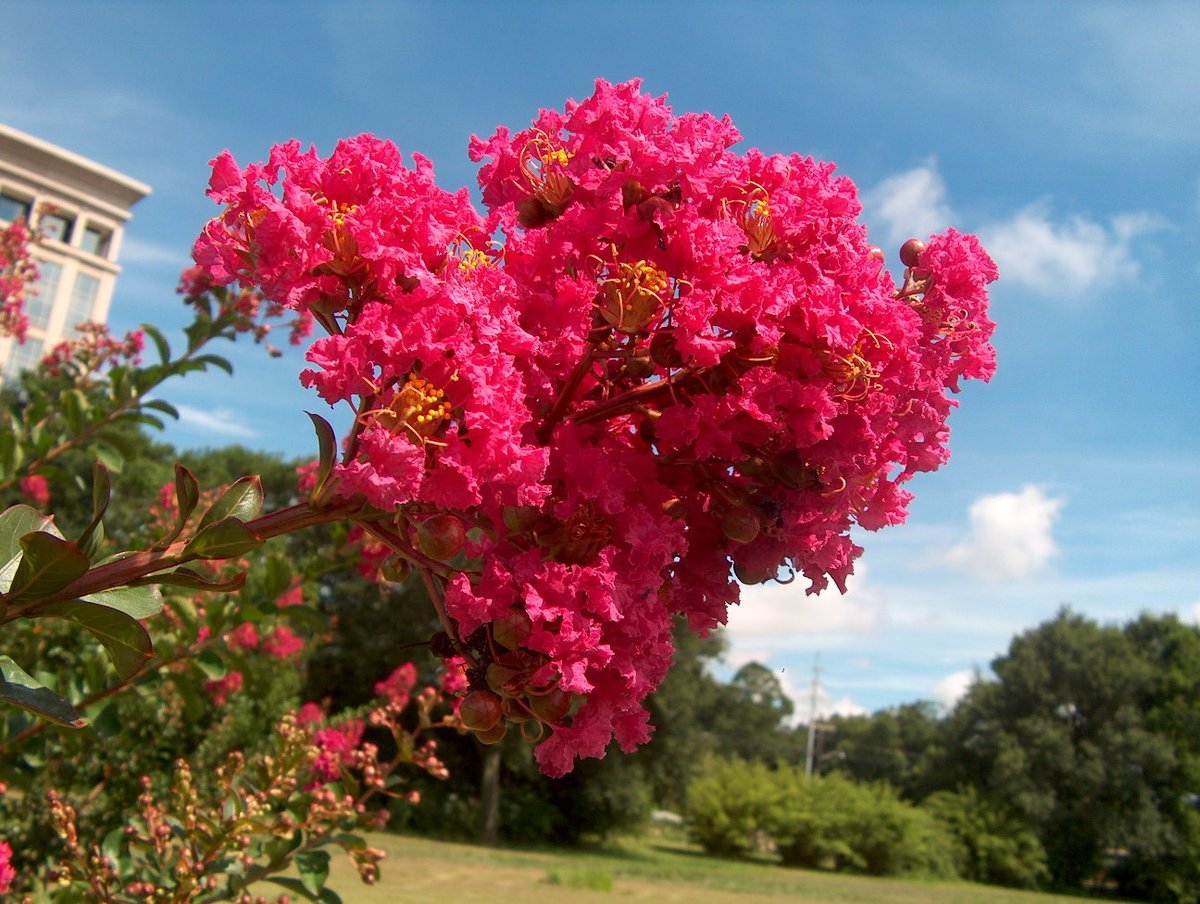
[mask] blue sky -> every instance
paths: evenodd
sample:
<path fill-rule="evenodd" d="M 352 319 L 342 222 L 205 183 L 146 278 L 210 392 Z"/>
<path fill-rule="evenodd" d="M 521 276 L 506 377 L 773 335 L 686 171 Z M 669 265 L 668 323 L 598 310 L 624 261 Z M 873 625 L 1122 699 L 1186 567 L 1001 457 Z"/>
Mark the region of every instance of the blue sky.
<path fill-rule="evenodd" d="M 179 330 L 186 318 L 172 291 L 195 234 L 215 209 L 204 195 L 208 159 L 227 147 L 243 162 L 265 158 L 271 143 L 296 137 L 327 152 L 338 137 L 369 131 L 433 158 L 443 187 L 474 185 L 466 138 L 527 123 L 537 109 L 589 94 L 593 79 L 643 77 L 649 91 L 668 94 L 675 109 L 729 113 L 750 146 L 832 160 L 861 187 L 874 240 L 892 252 L 904 238 L 951 226 L 980 233 L 1003 271 L 992 298 L 1001 368 L 990 386 L 969 386 L 953 419 L 952 463 L 918 481 L 909 524 L 859 539 L 867 549 L 847 596 L 804 599 L 797 586 L 753 588 L 730 621 L 734 663 L 757 657 L 777 670 L 807 717 L 807 685 L 814 654 L 822 653 L 821 711 L 867 710 L 920 698 L 949 701 L 1019 633 L 1052 616 L 1063 604 L 1104 621 L 1124 621 L 1145 608 L 1200 620 L 1200 467 L 1198 460 L 1200 218 L 1200 8 L 1194 4 L 859 3 L 325 3 L 0 2 L 6 40 L 0 59 L 0 121 L 86 155 L 154 186 L 129 226 L 111 322 L 120 330 L 148 320 Z M 183 447 L 234 442 L 301 456 L 313 447 L 304 410 L 321 408 L 296 382 L 299 354 L 272 361 L 250 345 L 230 349 L 237 377 L 189 377 L 164 392 L 186 415 L 165 437 Z"/>

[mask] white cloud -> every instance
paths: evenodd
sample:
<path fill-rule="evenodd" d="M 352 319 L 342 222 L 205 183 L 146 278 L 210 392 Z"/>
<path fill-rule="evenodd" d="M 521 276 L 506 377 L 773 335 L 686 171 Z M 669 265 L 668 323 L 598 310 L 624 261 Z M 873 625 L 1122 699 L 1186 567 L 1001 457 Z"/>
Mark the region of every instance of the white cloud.
<path fill-rule="evenodd" d="M 816 640 L 827 643 L 848 636 L 861 636 L 875 631 L 883 614 L 882 594 L 866 584 L 866 568 L 860 561 L 848 582 L 848 593 L 843 596 L 834 587 L 817 595 L 806 595 L 803 578 L 787 585 L 773 583 L 742 588 L 742 605 L 730 607 L 727 632 L 732 645 L 744 649 L 750 646 L 778 648 L 793 646 L 801 640 L 807 645 Z"/>
<path fill-rule="evenodd" d="M 239 422 L 238 417 L 232 410 L 225 408 L 205 410 L 182 404 L 176 404 L 180 423 L 197 431 L 207 432 L 226 437 L 247 438 L 257 436 L 257 432 Z"/>
<path fill-rule="evenodd" d="M 184 249 L 126 236 L 121 244 L 120 259 L 122 264 L 132 264 L 147 267 L 168 267 L 178 272 L 191 264 L 189 249 Z"/>
<path fill-rule="evenodd" d="M 960 222 L 948 201 L 945 182 L 932 158 L 923 165 L 891 176 L 861 194 L 868 221 L 881 232 L 874 236 L 891 255 L 910 237 L 925 238 L 950 226 L 977 231 L 985 247 L 997 262 L 1002 279 L 1046 295 L 1076 297 L 1138 277 L 1140 266 L 1133 249 L 1137 238 L 1164 225 L 1161 218 L 1147 212 L 1119 214 L 1105 224 L 1078 214 L 1055 220 L 1044 203 L 1031 204 L 1007 220 L 974 224 Z"/>
<path fill-rule="evenodd" d="M 1050 498 L 1037 486 L 1027 485 L 1018 493 L 1002 493 L 982 496 L 971 505 L 969 512 L 971 527 L 966 539 L 935 557 L 935 561 L 985 580 L 996 581 L 1027 576 L 1036 572 L 1060 551 L 1052 535 L 1052 529 L 1064 500 Z"/>
<path fill-rule="evenodd" d="M 1098 288 L 1111 287 L 1136 278 L 1141 268 L 1132 251 L 1135 239 L 1160 225 L 1157 217 L 1144 213 L 1114 216 L 1107 226 L 1078 215 L 1054 223 L 1043 205 L 1034 205 L 1023 210 L 1010 220 L 980 229 L 982 241 L 997 263 L 1003 278 L 1047 295 L 1078 296 Z"/>
<path fill-rule="evenodd" d="M 956 219 L 946 200 L 946 186 L 934 160 L 930 159 L 926 164 L 889 177 L 877 186 L 863 193 L 862 201 L 868 213 L 868 222 L 883 228 L 882 245 L 889 256 L 893 256 L 903 242 L 912 237 L 927 238 L 931 233 L 944 231 Z"/>
<path fill-rule="evenodd" d="M 966 669 L 951 673 L 937 682 L 933 689 L 933 693 L 937 701 L 947 710 L 951 710 L 965 694 L 976 678 L 976 672 L 972 669 Z"/>

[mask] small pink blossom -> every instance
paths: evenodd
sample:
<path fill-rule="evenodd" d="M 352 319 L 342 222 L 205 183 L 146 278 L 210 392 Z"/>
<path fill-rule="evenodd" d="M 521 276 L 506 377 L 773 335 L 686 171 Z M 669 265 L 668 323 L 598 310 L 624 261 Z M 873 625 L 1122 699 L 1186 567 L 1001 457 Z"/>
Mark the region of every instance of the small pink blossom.
<path fill-rule="evenodd" d="M 49 504 L 50 498 L 49 486 L 45 477 L 36 474 L 23 477 L 20 481 L 21 492 L 26 499 L 35 506 L 43 509 Z"/>
<path fill-rule="evenodd" d="M 276 599 L 276 606 L 279 608 L 286 608 L 304 605 L 304 599 L 302 581 L 298 578 L 293 578 L 292 582 L 288 589 Z"/>
<path fill-rule="evenodd" d="M 8 892 L 11 888 L 12 883 L 16 876 L 15 869 L 11 866 L 12 851 L 10 845 L 6 842 L 0 840 L 0 893 Z"/>
<path fill-rule="evenodd" d="M 262 642 L 262 651 L 270 657 L 281 660 L 291 659 L 305 648 L 305 642 L 303 638 L 296 634 L 286 625 L 278 625 L 273 630 Z"/>
<path fill-rule="evenodd" d="M 297 720 L 300 725 L 306 725 L 317 724 L 321 722 L 325 719 L 325 713 L 322 707 L 318 704 L 314 702 L 306 702 L 299 709 L 297 715 Z"/>
<path fill-rule="evenodd" d="M 248 652 L 257 648 L 260 640 L 256 626 L 250 622 L 242 622 L 225 636 L 225 640 L 231 649 Z"/>
<path fill-rule="evenodd" d="M 231 671 L 221 678 L 205 682 L 204 688 L 209 694 L 216 706 L 224 706 L 231 696 L 241 690 L 243 686 L 243 674 L 239 671 Z"/>
<path fill-rule="evenodd" d="M 385 679 L 374 684 L 374 693 L 401 707 L 407 704 L 411 691 L 417 680 L 417 673 L 415 665 L 410 662 L 398 667 Z"/>
<path fill-rule="evenodd" d="M 313 764 L 313 771 L 320 780 L 326 782 L 335 780 L 340 776 L 342 768 L 352 765 L 354 760 L 353 754 L 355 749 L 361 741 L 365 726 L 361 720 L 349 720 L 338 725 L 325 728 L 317 731 L 314 741 L 320 752 Z"/>

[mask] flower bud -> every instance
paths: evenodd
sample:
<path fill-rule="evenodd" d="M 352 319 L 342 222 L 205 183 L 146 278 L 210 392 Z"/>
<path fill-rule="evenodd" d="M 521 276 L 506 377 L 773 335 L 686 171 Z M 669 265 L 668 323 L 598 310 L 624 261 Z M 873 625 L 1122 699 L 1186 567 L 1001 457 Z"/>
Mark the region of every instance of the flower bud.
<path fill-rule="evenodd" d="M 734 575 L 740 583 L 748 585 L 761 584 L 776 577 L 778 566 L 753 566 L 738 562 L 734 562 Z"/>
<path fill-rule="evenodd" d="M 485 690 L 471 691 L 462 701 L 459 710 L 459 716 L 464 726 L 476 732 L 491 730 L 501 718 L 503 713 L 500 697 L 493 693 Z"/>
<path fill-rule="evenodd" d="M 877 246 L 870 246 L 868 253 L 868 257 L 881 263 L 885 262 L 885 255 L 882 249 Z"/>
<path fill-rule="evenodd" d="M 637 356 L 626 359 L 624 366 L 625 373 L 629 376 L 636 379 L 642 379 L 651 375 L 655 369 L 655 364 L 650 358 L 642 356 Z"/>
<path fill-rule="evenodd" d="M 405 581 L 412 571 L 408 559 L 395 555 L 390 555 L 381 564 L 379 572 L 381 578 L 390 583 L 401 583 Z"/>
<path fill-rule="evenodd" d="M 924 250 L 926 246 L 921 240 L 914 238 L 906 241 L 900 248 L 899 256 L 902 263 L 905 267 L 914 268 L 919 265 L 919 256 Z"/>
<path fill-rule="evenodd" d="M 462 550 L 466 536 L 465 528 L 461 519 L 454 515 L 446 513 L 441 513 L 426 519 L 419 524 L 417 530 L 417 540 L 421 550 L 431 558 L 441 561 L 446 561 L 452 558 Z"/>
<path fill-rule="evenodd" d="M 513 607 L 508 614 L 492 623 L 492 634 L 495 642 L 509 650 L 514 650 L 528 637 L 532 629 L 532 623 L 526 611 Z"/>
<path fill-rule="evenodd" d="M 761 529 L 761 522 L 757 513 L 748 507 L 744 506 L 736 506 L 724 514 L 721 524 L 722 532 L 731 540 L 738 543 L 750 543 L 757 537 Z"/>
<path fill-rule="evenodd" d="M 507 722 L 503 721 L 499 721 L 487 731 L 475 731 L 476 738 L 482 743 L 486 745 L 492 745 L 497 743 L 503 739 L 507 732 Z"/>
<path fill-rule="evenodd" d="M 680 367 L 683 363 L 683 358 L 677 347 L 677 339 L 670 330 L 663 329 L 656 332 L 651 339 L 649 349 L 651 358 L 659 365 L 665 367 Z"/>
<path fill-rule="evenodd" d="M 548 722 L 556 722 L 565 717 L 570 710 L 572 703 L 572 695 L 556 687 L 548 693 L 539 695 L 529 695 L 527 701 L 530 708 L 541 720 Z"/>
<path fill-rule="evenodd" d="M 687 510 L 686 504 L 680 497 L 674 497 L 662 503 L 661 508 L 662 512 L 666 515 L 673 518 L 682 518 L 686 516 Z"/>

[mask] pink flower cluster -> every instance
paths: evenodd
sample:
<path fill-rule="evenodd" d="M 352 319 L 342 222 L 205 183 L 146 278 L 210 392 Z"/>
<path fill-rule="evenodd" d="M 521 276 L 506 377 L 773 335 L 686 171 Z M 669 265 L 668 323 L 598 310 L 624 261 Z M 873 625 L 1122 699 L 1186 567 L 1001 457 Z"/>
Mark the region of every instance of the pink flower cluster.
<path fill-rule="evenodd" d="M 11 847 L 7 842 L 0 841 L 0 893 L 6 892 L 10 890 L 12 883 L 16 877 L 15 869 L 11 865 L 12 852 Z"/>
<path fill-rule="evenodd" d="M 368 135 L 340 142 L 327 159 L 292 142 L 274 148 L 267 163 L 240 168 L 227 152 L 215 159 L 210 195 L 225 207 L 196 243 L 195 258 L 208 281 L 260 287 L 267 301 L 310 315 L 329 334 L 311 344 L 302 380 L 330 404 L 349 402 L 357 415 L 336 474 L 337 490 L 394 516 L 386 531 L 371 520 L 362 527 L 422 570 L 450 620 L 452 651 L 465 659 L 472 718 L 487 741 L 503 733 L 504 719 L 553 729 L 536 750 L 543 771 L 560 776 L 578 756 L 601 756 L 613 737 L 627 751 L 651 735 L 643 702 L 670 665 L 672 616 L 683 612 L 697 631 L 720 625 L 744 584 L 802 572 L 812 593 L 833 582 L 843 589 L 860 549 L 848 537 L 853 523 L 871 529 L 903 521 L 910 496 L 902 484 L 947 460 L 949 396 L 961 379 L 989 379 L 994 366 L 986 290 L 997 269 L 974 237 L 951 231 L 908 248 L 904 283 L 897 288 L 861 223 L 854 184 L 811 158 L 729 150 L 741 137 L 730 121 L 705 114 L 673 115 L 663 99 L 601 80 L 590 99 L 540 114 L 529 129 L 470 140 L 487 214 L 476 213 L 465 192 L 440 191 L 424 157 L 408 169 L 395 146 Z"/>
<path fill-rule="evenodd" d="M 32 284 L 38 280 L 38 270 L 28 252 L 32 236 L 24 220 L 18 219 L 0 231 L 0 337 L 11 336 L 19 343 L 24 343 L 29 320 L 24 312 L 24 303 Z"/>

